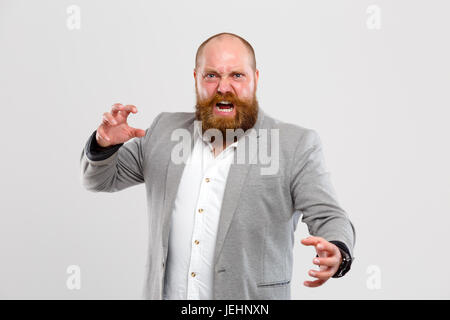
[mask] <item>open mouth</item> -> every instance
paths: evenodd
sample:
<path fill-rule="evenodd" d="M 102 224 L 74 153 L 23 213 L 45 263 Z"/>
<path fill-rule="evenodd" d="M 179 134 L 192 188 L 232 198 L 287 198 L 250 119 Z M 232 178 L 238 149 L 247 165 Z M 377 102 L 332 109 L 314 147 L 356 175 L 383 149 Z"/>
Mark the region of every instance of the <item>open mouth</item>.
<path fill-rule="evenodd" d="M 234 106 L 231 102 L 227 101 L 221 101 L 217 103 L 215 107 L 218 111 L 227 113 L 228 112 L 232 112 L 234 108 Z"/>

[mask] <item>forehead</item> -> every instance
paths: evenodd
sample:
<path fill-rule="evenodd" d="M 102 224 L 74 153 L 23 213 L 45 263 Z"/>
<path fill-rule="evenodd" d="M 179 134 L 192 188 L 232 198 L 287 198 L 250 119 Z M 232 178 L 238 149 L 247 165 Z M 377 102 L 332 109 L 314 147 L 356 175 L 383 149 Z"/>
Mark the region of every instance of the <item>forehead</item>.
<path fill-rule="evenodd" d="M 203 51 L 199 60 L 199 68 L 217 69 L 220 72 L 226 72 L 232 69 L 240 68 L 242 69 L 246 69 L 251 67 L 250 53 L 247 47 L 239 39 L 232 37 L 225 37 L 227 38 L 213 39 L 204 46 Z"/>

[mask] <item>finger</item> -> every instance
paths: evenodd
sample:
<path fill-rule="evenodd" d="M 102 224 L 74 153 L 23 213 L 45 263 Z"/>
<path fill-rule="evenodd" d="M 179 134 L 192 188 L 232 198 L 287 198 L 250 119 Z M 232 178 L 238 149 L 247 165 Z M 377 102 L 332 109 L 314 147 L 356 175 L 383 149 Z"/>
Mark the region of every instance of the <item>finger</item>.
<path fill-rule="evenodd" d="M 137 108 L 133 105 L 127 105 L 123 106 L 120 106 L 118 107 L 120 112 L 126 117 L 128 117 L 129 113 L 137 113 Z"/>
<path fill-rule="evenodd" d="M 316 248 L 317 256 L 321 258 L 324 258 L 329 257 L 329 253 L 327 251 L 321 250 L 320 250 Z"/>
<path fill-rule="evenodd" d="M 333 244 L 330 243 L 326 240 L 321 237 L 311 236 L 309 237 L 301 240 L 301 243 L 307 246 L 311 246 L 311 245 L 315 246 L 318 255 L 322 257 L 327 256 L 327 252 L 334 252 L 335 249 Z"/>
<path fill-rule="evenodd" d="M 327 269 L 332 268 L 334 267 L 324 266 L 326 265 L 323 265 L 319 266 L 319 271 L 329 270 Z"/>
<path fill-rule="evenodd" d="M 338 257 L 332 256 L 334 257 L 328 257 L 320 258 L 322 257 L 317 257 L 313 259 L 313 264 L 320 266 L 325 266 L 332 267 L 338 264 L 339 262 L 337 258 Z"/>
<path fill-rule="evenodd" d="M 333 274 L 331 268 L 327 268 L 328 269 L 324 271 L 310 270 L 307 274 L 315 278 L 322 280 L 328 280 Z"/>
<path fill-rule="evenodd" d="M 117 121 L 114 118 L 109 112 L 105 112 L 102 117 L 102 120 L 105 124 L 113 126 L 113 125 L 117 125 Z"/>
<path fill-rule="evenodd" d="M 304 281 L 304 284 L 305 286 L 313 288 L 313 287 L 317 287 L 323 284 L 327 280 L 323 280 L 317 279 L 319 280 L 311 281 Z"/>
<path fill-rule="evenodd" d="M 132 128 L 133 130 L 134 137 L 138 137 L 139 138 L 145 136 L 146 132 L 146 131 L 142 129 Z"/>
<path fill-rule="evenodd" d="M 336 253 L 336 249 L 337 247 L 333 244 L 323 239 L 323 240 L 317 243 L 316 248 L 316 249 L 320 251 L 324 251 L 329 253 L 334 254 Z"/>
<path fill-rule="evenodd" d="M 136 106 L 132 105 L 125 105 L 125 110 L 133 113 L 137 113 L 138 111 Z"/>
<path fill-rule="evenodd" d="M 114 116 L 116 116 L 119 111 L 123 109 L 124 106 L 122 104 L 118 103 L 117 103 L 113 105 L 111 109 L 111 114 Z"/>
<path fill-rule="evenodd" d="M 115 105 L 114 103 L 111 109 L 111 113 L 115 118 L 119 112 L 120 111 L 126 118 L 131 113 L 129 112 L 137 113 L 137 109 L 136 106 L 129 104 L 128 104 L 125 106 L 119 103 L 116 103 Z"/>
<path fill-rule="evenodd" d="M 301 242 L 302 244 L 307 246 L 314 245 L 314 246 L 319 243 L 322 238 L 313 236 L 311 236 L 301 240 Z"/>

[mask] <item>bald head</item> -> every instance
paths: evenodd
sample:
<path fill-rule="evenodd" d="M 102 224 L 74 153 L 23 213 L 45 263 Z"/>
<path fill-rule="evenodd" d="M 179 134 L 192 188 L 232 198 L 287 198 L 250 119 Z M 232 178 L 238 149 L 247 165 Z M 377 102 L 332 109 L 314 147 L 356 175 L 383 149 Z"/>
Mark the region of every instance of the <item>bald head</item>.
<path fill-rule="evenodd" d="M 205 53 L 214 55 L 217 48 L 222 48 L 224 49 L 232 47 L 234 48 L 234 52 L 239 52 L 239 53 L 247 56 L 249 63 L 254 72 L 256 69 L 256 60 L 254 50 L 252 46 L 244 39 L 236 34 L 224 32 L 212 36 L 205 40 L 199 47 L 196 54 L 195 64 L 195 68 L 198 69 L 199 65 L 204 62 L 204 57 Z M 214 47 L 216 50 L 212 50 L 211 47 Z"/>

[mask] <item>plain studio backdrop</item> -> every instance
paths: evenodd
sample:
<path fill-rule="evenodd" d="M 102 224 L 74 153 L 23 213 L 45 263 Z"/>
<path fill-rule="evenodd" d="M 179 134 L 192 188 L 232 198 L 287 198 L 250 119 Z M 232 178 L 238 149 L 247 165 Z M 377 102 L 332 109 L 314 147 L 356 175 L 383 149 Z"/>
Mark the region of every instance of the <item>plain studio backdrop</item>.
<path fill-rule="evenodd" d="M 100 123 L 102 115 L 116 102 L 137 105 L 139 112 L 128 119 L 132 126 L 146 129 L 159 112 L 194 111 L 195 95 L 193 72 L 196 49 L 208 36 L 224 31 L 233 32 L 247 39 L 255 48 L 260 77 L 257 94 L 261 106 L 270 116 L 316 130 L 322 139 L 326 163 L 341 206 L 347 211 L 356 228 L 355 260 L 351 271 L 343 278 L 330 280 L 320 288 L 311 289 L 303 286 L 314 257 L 314 249 L 300 245 L 300 239 L 308 235 L 306 225 L 300 222 L 296 231 L 292 299 L 387 299 L 450 298 L 448 255 L 450 212 L 449 90 L 450 86 L 449 1 L 401 0 L 245 1 L 30 1 L 4 1 L 0 2 L 0 88 L 1 116 L 0 298 L 7 299 L 95 299 L 141 299 L 147 241 L 147 221 L 145 188 L 143 184 L 113 194 L 88 192 L 80 184 L 80 156 L 87 139 Z M 80 289 L 70 285 L 76 272 Z"/>

